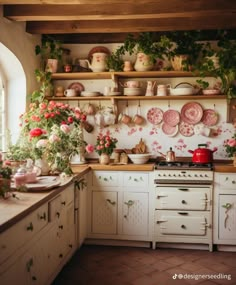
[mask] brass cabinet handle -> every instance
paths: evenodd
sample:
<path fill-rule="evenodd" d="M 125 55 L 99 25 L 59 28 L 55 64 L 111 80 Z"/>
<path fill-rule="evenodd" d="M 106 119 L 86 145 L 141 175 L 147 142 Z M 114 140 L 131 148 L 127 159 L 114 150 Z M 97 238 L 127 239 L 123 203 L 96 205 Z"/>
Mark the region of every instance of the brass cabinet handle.
<path fill-rule="evenodd" d="M 113 203 L 110 199 L 106 199 L 106 201 L 110 204 L 114 206 L 115 204 L 116 206 L 116 202 L 114 200 Z"/>

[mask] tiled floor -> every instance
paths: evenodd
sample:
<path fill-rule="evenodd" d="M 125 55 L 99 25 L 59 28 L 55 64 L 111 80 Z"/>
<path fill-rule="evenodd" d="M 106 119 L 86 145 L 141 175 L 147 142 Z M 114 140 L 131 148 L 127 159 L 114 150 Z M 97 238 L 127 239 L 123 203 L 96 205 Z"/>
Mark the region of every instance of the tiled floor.
<path fill-rule="evenodd" d="M 160 249 L 154 250 L 146 248 L 124 247 L 98 246 L 87 245 L 81 248 L 64 268 L 53 283 L 53 285 L 173 285 L 185 285 L 189 284 L 214 285 L 222 285 L 227 284 L 232 285 L 236 285 L 236 252 L 211 252 L 199 250 L 179 249 Z"/>

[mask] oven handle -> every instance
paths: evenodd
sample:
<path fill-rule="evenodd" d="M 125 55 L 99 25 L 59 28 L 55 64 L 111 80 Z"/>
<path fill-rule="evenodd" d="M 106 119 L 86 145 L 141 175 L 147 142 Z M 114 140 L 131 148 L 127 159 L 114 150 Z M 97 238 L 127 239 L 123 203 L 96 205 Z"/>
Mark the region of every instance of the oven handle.
<path fill-rule="evenodd" d="M 189 191 L 189 188 L 178 188 L 178 190 L 183 191 Z"/>
<path fill-rule="evenodd" d="M 188 215 L 190 213 L 186 212 L 178 212 L 178 214 L 183 215 Z"/>

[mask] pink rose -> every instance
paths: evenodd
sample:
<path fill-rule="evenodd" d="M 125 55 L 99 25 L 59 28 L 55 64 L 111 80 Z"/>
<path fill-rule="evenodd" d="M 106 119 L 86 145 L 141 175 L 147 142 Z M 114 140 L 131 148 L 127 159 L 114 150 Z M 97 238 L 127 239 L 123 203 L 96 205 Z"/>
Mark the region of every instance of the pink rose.
<path fill-rule="evenodd" d="M 40 103 L 39 107 L 41 107 L 39 108 L 43 110 L 46 109 L 47 105 L 44 103 Z"/>
<path fill-rule="evenodd" d="M 71 131 L 69 126 L 65 124 L 63 124 L 60 126 L 60 130 L 64 133 L 67 134 L 71 132 L 69 131 Z"/>
<path fill-rule="evenodd" d="M 40 139 L 36 144 L 36 146 L 37 148 L 46 147 L 48 142 L 48 140 L 46 139 Z"/>
<path fill-rule="evenodd" d="M 236 145 L 236 140 L 234 139 L 229 139 L 227 143 L 230 147 L 235 147 Z"/>
<path fill-rule="evenodd" d="M 87 153 L 92 153 L 94 150 L 94 146 L 90 144 L 88 144 L 88 146 L 87 144 L 85 148 Z"/>
<path fill-rule="evenodd" d="M 50 143 L 59 142 L 60 141 L 60 137 L 56 136 L 58 135 L 53 134 L 51 135 L 50 135 L 49 139 Z"/>

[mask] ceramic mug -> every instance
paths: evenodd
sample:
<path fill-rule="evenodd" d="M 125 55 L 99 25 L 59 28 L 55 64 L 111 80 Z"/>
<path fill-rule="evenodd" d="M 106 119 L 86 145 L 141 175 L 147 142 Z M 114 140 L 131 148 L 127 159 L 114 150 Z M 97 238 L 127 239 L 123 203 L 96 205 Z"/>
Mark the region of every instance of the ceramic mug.
<path fill-rule="evenodd" d="M 140 125 L 144 123 L 144 119 L 141 115 L 137 114 L 135 114 L 133 118 L 133 121 L 136 125 Z"/>
<path fill-rule="evenodd" d="M 132 119 L 129 115 L 124 114 L 120 114 L 119 117 L 119 121 L 125 124 L 127 124 L 131 123 Z"/>
<path fill-rule="evenodd" d="M 64 91 L 64 95 L 67 97 L 72 97 L 77 96 L 77 93 L 75 89 L 67 89 Z"/>

